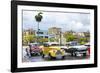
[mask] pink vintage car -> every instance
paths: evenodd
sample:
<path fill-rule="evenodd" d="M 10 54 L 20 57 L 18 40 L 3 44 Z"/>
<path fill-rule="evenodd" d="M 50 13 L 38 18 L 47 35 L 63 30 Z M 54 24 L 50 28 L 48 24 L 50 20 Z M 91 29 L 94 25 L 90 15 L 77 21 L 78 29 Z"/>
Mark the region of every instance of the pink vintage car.
<path fill-rule="evenodd" d="M 29 51 L 31 56 L 34 55 L 41 55 L 41 53 L 42 49 L 38 47 L 40 46 L 39 43 L 30 43 L 29 46 Z"/>

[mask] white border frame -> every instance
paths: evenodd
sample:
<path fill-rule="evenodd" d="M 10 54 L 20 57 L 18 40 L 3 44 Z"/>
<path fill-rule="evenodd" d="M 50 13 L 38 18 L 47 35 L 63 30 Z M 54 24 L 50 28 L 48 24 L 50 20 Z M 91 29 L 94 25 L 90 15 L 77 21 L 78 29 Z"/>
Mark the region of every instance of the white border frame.
<path fill-rule="evenodd" d="M 44 6 L 46 7 L 38 6 L 28 6 L 18 5 L 18 9 L 17 14 L 18 18 L 17 19 L 18 25 L 17 23 L 18 27 L 17 25 L 18 29 L 17 27 L 18 32 L 17 35 L 18 33 L 17 37 L 18 35 L 17 40 L 18 41 L 17 44 L 18 44 L 17 47 L 18 47 L 17 50 L 17 58 L 18 56 L 17 60 L 18 64 L 17 62 L 18 66 L 17 64 L 18 68 L 36 67 L 51 66 L 67 65 L 72 65 L 87 64 L 94 64 L 94 10 L 92 9 L 84 9 L 70 8 L 64 8 L 52 7 L 48 7 Z M 22 36 L 22 14 L 21 16 L 22 13 L 21 12 L 23 9 L 28 10 L 34 10 L 32 9 L 37 10 L 42 10 L 51 11 L 55 11 L 56 8 L 56 11 L 62 11 L 66 12 L 64 11 L 69 12 L 79 12 L 90 13 L 90 19 L 91 17 L 90 22 L 91 20 L 90 24 L 91 22 L 91 27 L 89 28 L 92 28 L 90 32 L 90 37 L 91 35 L 90 40 L 91 49 L 90 53 L 91 51 L 90 59 L 78 60 L 69 60 L 59 61 L 55 61 L 45 62 L 47 61 L 43 62 L 44 61 L 38 62 L 24 62 L 23 64 L 22 59 L 22 38 L 21 40 Z"/>

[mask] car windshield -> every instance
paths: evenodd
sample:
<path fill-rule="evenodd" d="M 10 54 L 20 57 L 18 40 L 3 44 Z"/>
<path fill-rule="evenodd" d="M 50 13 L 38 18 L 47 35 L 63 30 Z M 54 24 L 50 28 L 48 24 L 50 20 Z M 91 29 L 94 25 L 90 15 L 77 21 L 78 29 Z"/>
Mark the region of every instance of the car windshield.
<path fill-rule="evenodd" d="M 59 44 L 51 44 L 51 46 L 59 46 Z"/>
<path fill-rule="evenodd" d="M 32 44 L 32 46 L 39 46 L 39 44 Z"/>
<path fill-rule="evenodd" d="M 43 46 L 48 47 L 49 45 L 50 44 L 44 43 Z"/>

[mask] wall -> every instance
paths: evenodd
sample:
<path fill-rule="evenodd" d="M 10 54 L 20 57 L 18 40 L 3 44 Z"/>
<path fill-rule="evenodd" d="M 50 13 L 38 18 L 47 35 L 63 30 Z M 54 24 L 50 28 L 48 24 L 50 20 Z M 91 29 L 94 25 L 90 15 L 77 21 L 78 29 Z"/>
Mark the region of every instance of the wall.
<path fill-rule="evenodd" d="M 9 73 L 10 71 L 10 52 L 11 54 L 10 49 L 11 49 L 10 46 L 11 45 L 10 42 L 11 39 L 10 38 L 11 31 L 9 30 L 11 29 L 10 24 L 10 19 L 11 15 L 10 10 L 10 0 L 0 0 L 0 73 Z M 73 72 L 77 73 L 81 73 L 79 72 L 84 73 L 88 73 L 86 72 L 91 73 L 99 73 L 100 71 L 100 67 L 96 68 L 93 68 L 79 69 L 62 70 L 51 71 L 47 71 L 37 72 L 38 73 L 51 73 L 51 72 L 55 73 L 53 72 L 58 73 L 65 73 L 63 72 L 70 73 L 75 73 Z M 100 9 L 100 7 L 99 3 L 100 1 L 98 0 L 33 0 L 36 1 L 47 1 L 51 2 L 49 1 L 53 2 L 57 2 L 66 3 L 64 2 L 68 3 L 83 4 L 98 5 L 99 7 L 98 9 Z M 100 19 L 100 14 L 98 14 L 98 19 Z M 100 13 L 100 10 L 98 10 L 98 13 Z M 100 37 L 100 34 L 97 36 Z M 100 53 L 98 54 L 100 57 Z M 98 59 L 100 62 L 100 58 Z M 100 29 L 98 30 L 99 32 L 100 30 Z M 100 39 L 100 38 L 98 39 L 99 41 Z M 98 50 L 99 52 L 100 52 L 100 50 Z M 99 66 L 100 64 L 100 63 L 99 61 Z M 29 72 L 27 72 L 25 73 L 29 73 Z M 30 73 L 33 73 L 31 71 Z M 98 24 L 100 23 L 99 21 Z"/>

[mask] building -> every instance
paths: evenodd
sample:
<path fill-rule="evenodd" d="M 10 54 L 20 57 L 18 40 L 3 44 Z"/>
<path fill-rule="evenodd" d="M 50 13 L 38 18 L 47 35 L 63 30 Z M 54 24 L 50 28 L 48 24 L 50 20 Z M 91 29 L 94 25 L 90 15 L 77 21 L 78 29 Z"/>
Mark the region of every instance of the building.
<path fill-rule="evenodd" d="M 75 35 L 79 37 L 85 37 L 84 33 L 82 32 L 74 32 L 73 35 Z"/>
<path fill-rule="evenodd" d="M 54 39 L 54 42 L 59 42 L 59 39 L 61 35 L 61 29 L 62 28 L 52 27 L 48 29 L 48 34 L 54 36 L 50 38 Z"/>
<path fill-rule="evenodd" d="M 24 45 L 28 45 L 28 43 L 35 41 L 35 38 L 34 38 L 36 31 L 32 29 L 26 29 L 28 30 L 24 29 L 22 33 L 22 44 Z"/>
<path fill-rule="evenodd" d="M 35 35 L 36 31 L 32 29 L 26 29 L 28 30 L 23 30 L 23 34 L 24 36 L 27 35 Z"/>
<path fill-rule="evenodd" d="M 48 30 L 38 30 L 40 31 L 36 33 L 37 38 L 38 37 L 37 41 L 41 43 L 48 42 L 51 42 L 49 40 L 51 39 L 49 38 L 55 37 L 51 34 L 48 34 Z"/>
<path fill-rule="evenodd" d="M 65 40 L 64 35 L 62 31 L 61 32 L 61 28 L 53 27 L 48 29 L 48 34 L 53 36 L 49 38 L 54 38 L 54 42 L 58 42 L 60 44 L 65 44 L 66 42 L 66 38 Z"/>
<path fill-rule="evenodd" d="M 85 37 L 85 36 L 84 32 L 75 32 L 71 30 L 72 31 L 66 31 L 65 34 L 69 34 L 70 33 L 78 37 Z"/>
<path fill-rule="evenodd" d="M 61 28 L 53 27 L 51 28 L 49 28 L 48 31 L 49 34 L 58 35 L 60 34 L 61 30 Z"/>
<path fill-rule="evenodd" d="M 48 34 L 54 36 L 52 37 L 56 39 L 60 38 L 61 34 L 61 28 L 53 27 L 48 29 Z"/>
<path fill-rule="evenodd" d="M 47 30 L 38 30 L 40 31 L 36 33 L 36 37 L 37 36 L 41 38 L 48 38 L 49 37 L 48 32 Z"/>

